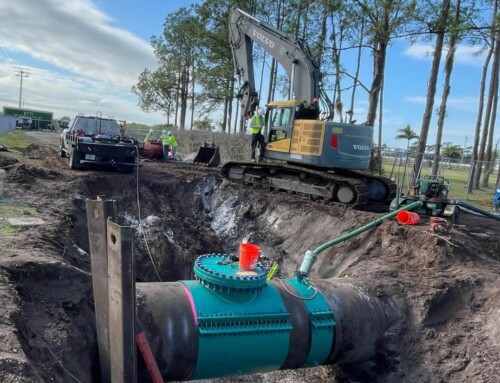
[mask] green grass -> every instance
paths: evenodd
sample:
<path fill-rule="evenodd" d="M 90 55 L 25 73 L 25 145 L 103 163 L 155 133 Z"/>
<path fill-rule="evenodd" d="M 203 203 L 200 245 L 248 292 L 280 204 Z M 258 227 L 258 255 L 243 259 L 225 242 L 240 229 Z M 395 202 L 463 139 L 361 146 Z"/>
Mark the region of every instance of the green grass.
<path fill-rule="evenodd" d="M 14 149 L 15 148 L 23 149 L 27 147 L 31 144 L 36 142 L 36 139 L 25 134 L 25 131 L 16 129 L 15 131 L 8 133 L 0 135 L 0 142 L 6 146 L 10 149 L 10 148 Z"/>
<path fill-rule="evenodd" d="M 27 206 L 6 204 L 6 203 L 0 201 L 0 237 L 9 236 L 15 234 L 25 229 L 18 227 L 12 227 L 7 221 L 8 218 L 23 217 L 33 217 L 37 216 L 36 208 Z"/>
<path fill-rule="evenodd" d="M 450 191 L 448 197 L 450 198 L 464 201 L 470 204 L 488 211 L 493 208 L 492 200 L 495 193 L 495 184 L 498 172 L 494 172 L 489 179 L 489 187 L 473 190 L 473 193 L 467 193 L 466 187 L 469 175 L 469 168 L 464 165 L 460 170 L 456 165 L 451 169 L 447 168 L 443 168 L 443 177 L 450 182 Z M 400 184 L 402 180 L 404 170 L 404 166 L 395 166 L 393 175 L 396 174 L 396 181 Z M 389 176 L 391 171 L 394 160 L 392 157 L 384 161 L 385 176 Z M 426 175 L 431 175 L 431 168 L 425 162 L 421 171 L 422 177 Z M 406 174 L 406 178 L 405 185 L 408 181 L 408 174 L 412 172 L 413 168 L 413 163 L 407 165 Z"/>
<path fill-rule="evenodd" d="M 0 152 L 0 156 L 5 157 L 12 157 L 20 160 L 23 154 L 18 150 L 27 148 L 30 144 L 36 143 L 36 139 L 25 134 L 25 131 L 16 129 L 15 131 L 8 133 L 0 135 L 0 143 L 6 146 L 10 150 L 7 152 Z"/>

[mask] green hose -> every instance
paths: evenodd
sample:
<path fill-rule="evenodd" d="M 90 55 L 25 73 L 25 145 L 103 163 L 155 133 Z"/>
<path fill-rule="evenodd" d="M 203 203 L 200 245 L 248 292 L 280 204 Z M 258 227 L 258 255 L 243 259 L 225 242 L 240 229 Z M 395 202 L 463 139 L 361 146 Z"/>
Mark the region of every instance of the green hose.
<path fill-rule="evenodd" d="M 296 273 L 300 280 L 308 277 L 317 258 L 320 253 L 330 247 L 360 234 L 379 225 L 384 221 L 392 217 L 396 216 L 399 212 L 407 210 L 412 210 L 423 205 L 422 201 L 417 201 L 405 206 L 404 206 L 377 219 L 361 227 L 341 236 L 323 244 L 312 251 L 307 249 L 302 263 L 299 269 Z"/>

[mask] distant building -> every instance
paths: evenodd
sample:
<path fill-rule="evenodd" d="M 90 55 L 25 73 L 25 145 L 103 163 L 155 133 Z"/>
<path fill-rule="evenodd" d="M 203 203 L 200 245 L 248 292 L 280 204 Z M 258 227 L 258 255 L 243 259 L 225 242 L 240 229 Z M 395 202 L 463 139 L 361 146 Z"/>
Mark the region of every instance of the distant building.
<path fill-rule="evenodd" d="M 52 129 L 53 112 L 28 109 L 23 108 L 9 107 L 4 106 L 3 111 L 4 115 L 16 117 L 18 122 L 22 122 L 24 128 L 40 130 L 45 129 Z"/>

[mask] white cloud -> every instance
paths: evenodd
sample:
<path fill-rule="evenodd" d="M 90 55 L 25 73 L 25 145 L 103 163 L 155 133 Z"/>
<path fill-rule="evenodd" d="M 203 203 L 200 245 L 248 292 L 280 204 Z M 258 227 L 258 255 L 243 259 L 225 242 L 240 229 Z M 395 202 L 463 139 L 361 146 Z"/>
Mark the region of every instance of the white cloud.
<path fill-rule="evenodd" d="M 477 97 L 465 96 L 463 97 L 449 97 L 447 101 L 447 109 L 454 109 L 458 110 L 462 112 L 470 112 L 477 113 L 478 103 Z M 422 96 L 408 96 L 403 99 L 410 103 L 421 105 L 425 105 L 426 101 L 426 97 Z M 441 102 L 440 95 L 435 97 L 434 108 L 438 108 Z"/>
<path fill-rule="evenodd" d="M 469 112 L 478 113 L 478 97 L 467 97 L 450 97 L 447 103 L 447 107 L 451 109 L 451 108 L 456 109 L 463 112 Z"/>
<path fill-rule="evenodd" d="M 476 46 L 462 45 L 458 45 L 455 54 L 455 63 L 460 64 L 478 66 L 482 66 L 484 59 L 484 53 Z M 422 44 L 418 43 L 409 46 L 408 48 L 403 51 L 403 55 L 415 59 L 432 61 L 434 46 L 430 44 Z M 447 51 L 447 47 L 445 47 L 443 52 L 442 59 L 445 59 Z"/>
<path fill-rule="evenodd" d="M 411 103 L 420 104 L 425 104 L 426 100 L 426 97 L 422 96 L 408 96 L 403 99 Z"/>
<path fill-rule="evenodd" d="M 409 57 L 417 59 L 427 59 L 432 58 L 432 55 L 434 48 L 432 45 L 424 44 L 417 44 L 419 43 L 411 45 L 406 49 L 402 51 L 403 55 Z"/>
<path fill-rule="evenodd" d="M 19 77 L 15 76 L 13 66 L 21 66 L 29 70 L 30 74 L 28 78 L 24 79 L 23 96 L 26 100 L 25 107 L 34 109 L 53 110 L 56 114 L 94 113 L 99 110 L 104 114 L 147 123 L 158 122 L 164 120 L 159 113 L 148 115 L 138 109 L 136 97 L 129 91 L 144 68 L 154 68 L 157 64 L 152 47 L 146 42 L 127 31 L 112 25 L 114 21 L 99 10 L 88 0 L 16 0 L 15 5 L 8 1 L 0 2 L 0 102 L 17 105 L 19 97 Z"/>

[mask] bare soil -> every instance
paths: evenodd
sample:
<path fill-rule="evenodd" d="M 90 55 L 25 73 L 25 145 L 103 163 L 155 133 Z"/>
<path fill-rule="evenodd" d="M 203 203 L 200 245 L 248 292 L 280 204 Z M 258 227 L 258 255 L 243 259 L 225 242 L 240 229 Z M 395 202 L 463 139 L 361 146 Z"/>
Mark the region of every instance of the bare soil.
<path fill-rule="evenodd" d="M 66 159 L 58 156 L 58 135 L 53 133 L 37 133 L 38 144 L 27 147 L 19 163 L 9 164 L 1 204 L 34 208 L 46 224 L 0 237 L 0 382 L 99 382 L 99 377 L 85 205 L 85 200 L 101 196 L 117 200 L 120 223 L 134 226 L 137 275 L 141 281 L 156 281 L 156 275 L 146 251 L 146 239 L 163 282 L 191 278 L 193 263 L 197 256 L 208 253 L 235 253 L 240 242 L 247 240 L 260 245 L 266 259 L 279 261 L 281 277 L 291 277 L 307 251 L 363 225 L 382 215 L 302 199 L 292 195 L 246 189 L 222 179 L 216 170 L 201 168 L 189 164 L 141 161 L 137 173 L 128 175 L 102 170 L 69 171 Z M 242 381 L 247 382 L 499 382 L 500 371 L 500 221 L 464 214 L 461 223 L 443 237 L 429 232 L 429 218 L 422 217 L 418 226 L 401 226 L 392 218 L 374 229 L 324 251 L 313 270 L 312 278 L 338 278 L 393 298 L 402 310 L 400 321 L 381 338 L 376 360 L 367 363 L 261 374 L 213 380 L 220 382 Z"/>

